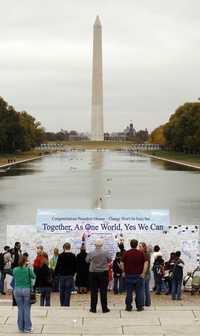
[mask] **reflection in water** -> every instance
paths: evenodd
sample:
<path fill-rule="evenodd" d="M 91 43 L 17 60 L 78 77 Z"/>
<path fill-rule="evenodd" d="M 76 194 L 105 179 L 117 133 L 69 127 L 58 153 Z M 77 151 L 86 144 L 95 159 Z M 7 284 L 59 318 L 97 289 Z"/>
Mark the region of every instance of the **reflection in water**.
<path fill-rule="evenodd" d="M 0 211 L 4 209 L 6 206 L 5 204 L 0 203 Z"/>
<path fill-rule="evenodd" d="M 27 175 L 31 175 L 35 173 L 36 171 L 34 169 L 18 168 L 13 168 L 11 169 L 7 172 L 4 174 L 2 175 L 5 176 L 16 176 Z M 0 175 L 1 177 L 1 173 Z"/>
<path fill-rule="evenodd" d="M 22 164 L 15 166 L 9 167 L 5 169 L 0 169 L 0 178 L 6 176 L 14 176 L 27 175 L 31 175 L 37 172 L 36 168 L 33 166 L 31 166 L 31 163 L 26 163 L 28 164 Z"/>
<path fill-rule="evenodd" d="M 100 151 L 92 151 L 91 154 L 91 159 L 92 179 L 91 181 L 92 185 L 92 208 L 104 208 L 105 204 L 105 200 L 103 196 L 104 194 L 104 180 L 102 175 L 102 171 L 104 160 L 104 153 Z"/>
<path fill-rule="evenodd" d="M 14 209 L 14 205 L 12 204 L 0 203 L 0 242 L 3 242 L 4 245 L 6 241 L 6 232 L 7 220 L 6 222 L 7 213 L 9 213 L 9 211 L 13 211 Z"/>

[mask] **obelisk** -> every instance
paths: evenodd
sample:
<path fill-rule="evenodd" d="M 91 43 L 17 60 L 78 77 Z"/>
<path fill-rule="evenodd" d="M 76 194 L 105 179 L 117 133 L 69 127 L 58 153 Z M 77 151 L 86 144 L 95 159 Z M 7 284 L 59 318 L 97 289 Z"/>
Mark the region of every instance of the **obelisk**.
<path fill-rule="evenodd" d="M 93 34 L 93 58 L 92 81 L 92 106 L 91 129 L 91 140 L 96 141 L 104 141 L 103 113 L 103 84 L 102 61 L 102 29 L 100 20 L 98 15 L 94 23 Z"/>

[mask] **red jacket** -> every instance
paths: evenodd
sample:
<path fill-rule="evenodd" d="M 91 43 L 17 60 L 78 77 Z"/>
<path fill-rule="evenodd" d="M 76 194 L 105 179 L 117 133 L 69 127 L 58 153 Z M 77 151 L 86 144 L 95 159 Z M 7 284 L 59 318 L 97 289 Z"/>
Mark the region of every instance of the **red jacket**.
<path fill-rule="evenodd" d="M 38 255 L 35 259 L 33 265 L 34 271 L 36 268 L 36 270 L 40 268 L 42 263 L 42 258 L 44 258 L 40 255 Z"/>

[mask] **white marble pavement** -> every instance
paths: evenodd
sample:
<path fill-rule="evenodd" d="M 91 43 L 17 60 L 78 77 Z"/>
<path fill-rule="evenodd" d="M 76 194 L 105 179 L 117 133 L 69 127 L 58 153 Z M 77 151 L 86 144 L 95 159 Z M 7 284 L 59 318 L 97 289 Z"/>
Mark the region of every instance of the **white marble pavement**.
<path fill-rule="evenodd" d="M 113 306 L 110 313 L 104 314 L 99 310 L 96 314 L 90 313 L 87 307 L 77 307 L 63 308 L 57 307 L 41 308 L 38 306 L 32 306 L 33 335 L 53 336 L 64 335 L 84 336 L 95 335 L 101 336 L 116 335 L 136 335 L 145 336 L 149 335 L 170 336 L 180 335 L 195 336 L 200 335 L 200 306 L 154 306 L 142 312 L 133 311 L 129 312 L 124 311 L 124 306 Z M 0 335 L 12 336 L 22 334 L 18 332 L 16 323 L 17 309 L 9 306 L 0 306 Z"/>

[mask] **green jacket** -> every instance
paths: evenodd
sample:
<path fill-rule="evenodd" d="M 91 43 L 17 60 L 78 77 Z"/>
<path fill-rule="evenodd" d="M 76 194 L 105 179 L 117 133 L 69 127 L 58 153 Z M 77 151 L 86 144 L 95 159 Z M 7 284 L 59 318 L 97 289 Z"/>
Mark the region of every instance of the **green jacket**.
<path fill-rule="evenodd" d="M 55 270 L 58 258 L 58 256 L 53 256 L 50 260 L 50 264 L 49 265 L 51 270 L 52 268 L 53 272 Z"/>
<path fill-rule="evenodd" d="M 21 267 L 17 266 L 19 267 L 14 268 L 13 273 L 15 284 L 15 288 L 31 288 L 32 286 L 32 279 L 33 281 L 36 277 L 35 274 L 31 268 L 24 266 L 25 267 Z"/>

